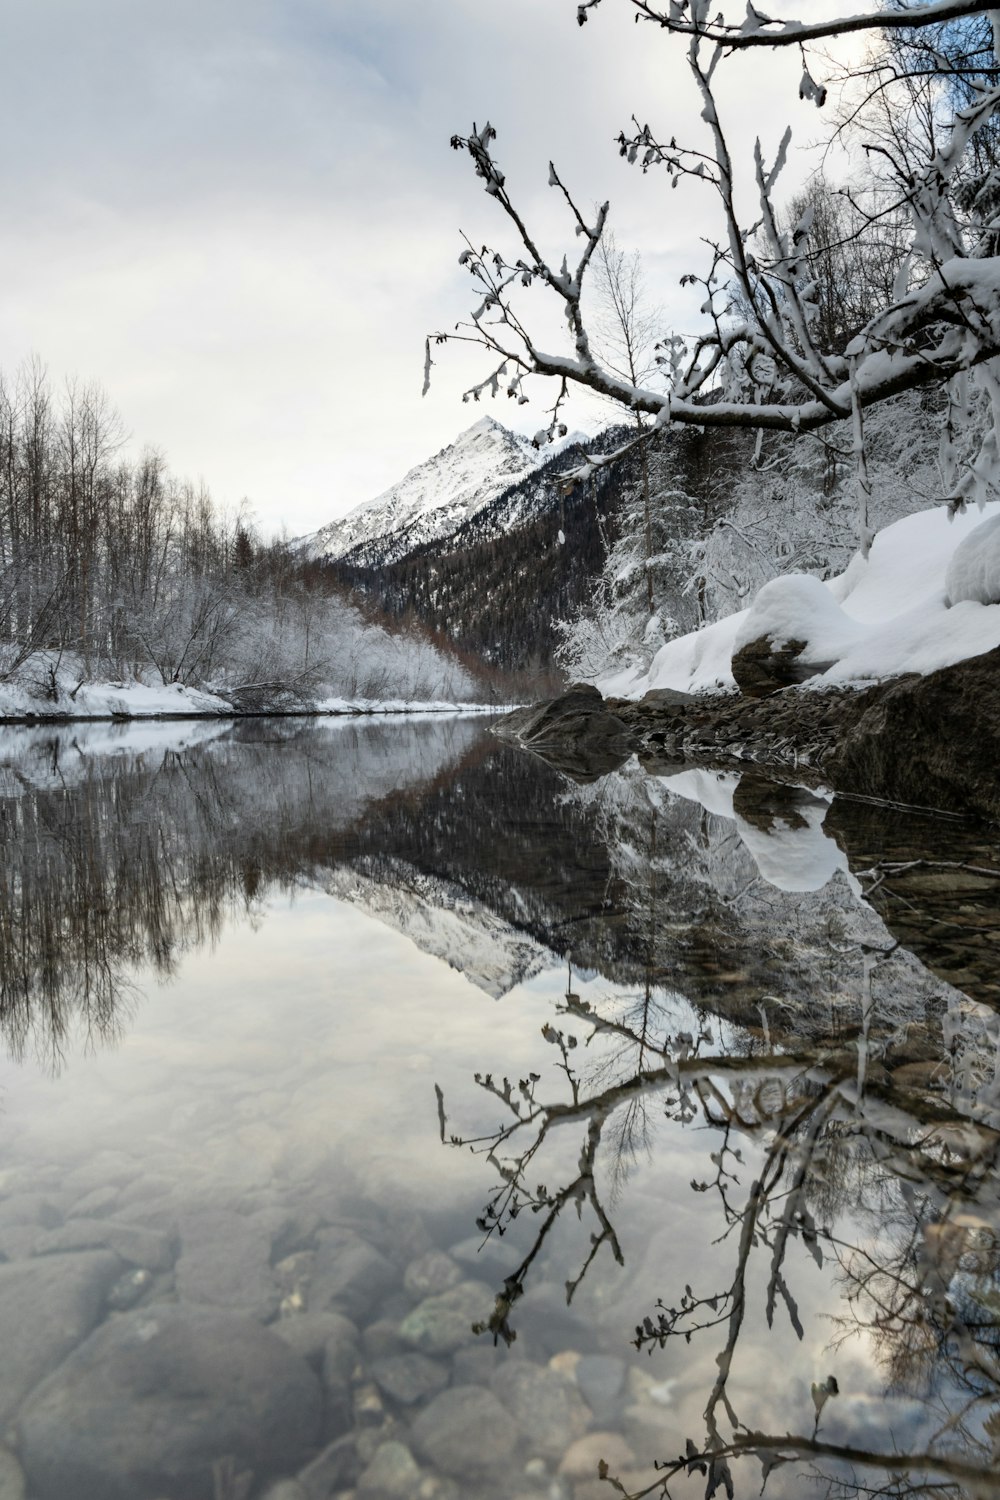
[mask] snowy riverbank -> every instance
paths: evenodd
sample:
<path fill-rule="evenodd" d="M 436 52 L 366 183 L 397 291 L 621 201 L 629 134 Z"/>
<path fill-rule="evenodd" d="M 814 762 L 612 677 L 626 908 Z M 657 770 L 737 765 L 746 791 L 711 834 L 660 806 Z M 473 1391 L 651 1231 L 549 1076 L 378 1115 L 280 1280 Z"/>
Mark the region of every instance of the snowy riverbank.
<path fill-rule="evenodd" d="M 64 663 L 53 674 L 22 673 L 0 685 L 0 723 L 211 718 L 246 718 L 248 712 L 215 693 L 187 685 L 140 682 L 83 681 Z M 332 716 L 445 713 L 495 713 L 511 706 L 415 698 L 319 697 L 314 701 L 290 702 L 283 699 L 254 711 L 259 713 Z"/>

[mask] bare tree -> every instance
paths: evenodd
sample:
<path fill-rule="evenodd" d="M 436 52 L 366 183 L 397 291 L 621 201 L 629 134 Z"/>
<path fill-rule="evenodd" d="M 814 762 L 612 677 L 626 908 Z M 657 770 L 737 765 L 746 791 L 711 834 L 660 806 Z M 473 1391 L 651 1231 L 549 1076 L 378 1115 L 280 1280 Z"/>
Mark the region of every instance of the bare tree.
<path fill-rule="evenodd" d="M 583 298 L 607 230 L 609 204 L 585 214 L 551 162 L 548 182 L 563 200 L 582 248 L 557 265 L 546 260 L 494 154 L 495 128 L 489 123 L 452 139 L 454 149 L 468 153 L 488 195 L 498 203 L 514 239 L 513 249 L 493 248 L 467 238 L 460 260 L 473 278 L 478 304 L 467 323 L 427 339 L 424 388 L 430 377 L 433 344 L 457 338 L 483 347 L 498 362 L 466 396 L 505 390 L 520 398 L 525 380 L 538 374 L 557 381 L 549 432 L 560 430 L 559 411 L 571 385 L 580 385 L 654 418 L 655 425 L 736 426 L 797 433 L 843 424 L 856 462 L 862 551 L 870 546 L 864 437 L 865 410 L 901 392 L 932 384 L 949 388 L 946 434 L 966 418 L 968 377 L 974 373 L 990 404 L 991 418 L 977 453 L 964 458 L 951 440 L 942 449 L 942 488 L 953 507 L 995 493 L 1000 414 L 1000 277 L 993 249 L 997 214 L 982 193 L 975 213 L 960 207 L 966 164 L 985 134 L 995 129 L 1000 100 L 996 75 L 1000 17 L 984 0 L 930 0 L 898 10 L 876 9 L 848 17 L 827 13 L 809 21 L 774 21 L 749 4 L 729 16 L 709 0 L 621 0 L 667 44 L 685 46 L 708 138 L 690 146 L 635 119 L 619 134 L 619 152 L 645 172 L 663 170 L 673 182 L 696 177 L 717 194 L 723 228 L 710 247 L 708 266 L 683 278 L 703 290 L 703 329 L 692 339 L 671 338 L 661 352 L 668 384 L 657 390 L 601 362 Z M 783 228 L 777 196 L 791 138 L 790 127 L 772 158 L 757 140 L 752 163 L 758 218 L 744 222 L 736 207 L 739 172 L 717 94 L 727 58 L 750 49 L 786 50 L 799 59 L 798 98 L 822 106 L 827 93 L 809 49 L 857 34 L 907 36 L 972 19 L 990 24 L 989 57 L 931 53 L 946 112 L 919 153 L 911 136 L 896 153 L 878 143 L 894 193 L 893 207 L 907 217 L 907 244 L 887 296 L 853 337 L 841 347 L 824 344 L 815 289 L 807 274 L 814 216 L 807 210 L 791 228 Z M 552 352 L 537 341 L 522 310 L 521 291 L 540 282 L 562 306 L 571 341 L 570 353 Z M 577 21 L 585 24 L 603 0 L 577 4 Z M 590 466 L 611 461 L 611 455 L 589 459 Z"/>
<path fill-rule="evenodd" d="M 639 253 L 620 251 L 612 230 L 606 230 L 599 244 L 594 264 L 597 311 L 595 323 L 598 353 L 607 367 L 636 386 L 645 385 L 657 374 L 656 353 L 657 340 L 662 331 L 662 311 L 650 305 L 646 292 Z M 648 616 L 652 617 L 655 611 L 652 565 L 653 546 L 648 447 L 646 442 L 639 442 L 644 527 L 645 573 Z M 646 425 L 642 413 L 636 409 L 634 416 L 637 432 L 643 433 Z"/>

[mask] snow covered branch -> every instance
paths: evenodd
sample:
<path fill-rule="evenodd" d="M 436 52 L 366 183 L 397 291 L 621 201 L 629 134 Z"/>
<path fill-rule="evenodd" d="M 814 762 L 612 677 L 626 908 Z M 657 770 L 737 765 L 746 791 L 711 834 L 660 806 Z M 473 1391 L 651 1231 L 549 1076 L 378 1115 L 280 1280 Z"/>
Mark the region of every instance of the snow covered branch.
<path fill-rule="evenodd" d="M 556 264 L 545 259 L 494 155 L 492 124 L 452 139 L 454 149 L 468 153 L 488 195 L 497 201 L 515 240 L 512 251 L 466 241 L 459 262 L 472 274 L 477 304 L 468 321 L 430 337 L 424 376 L 430 377 L 430 344 L 456 340 L 480 345 L 497 359 L 486 378 L 465 391 L 465 400 L 505 394 L 522 403 L 530 376 L 554 377 L 560 384 L 551 422 L 539 438 L 559 435 L 559 409 L 569 388 L 584 387 L 652 419 L 655 430 L 674 423 L 804 433 L 842 423 L 863 466 L 862 413 L 872 405 L 926 385 L 948 388 L 949 432 L 968 405 L 964 386 L 973 371 L 1000 415 L 1000 386 L 994 364 L 1000 353 L 1000 159 L 970 187 L 967 162 L 995 139 L 1000 111 L 1000 72 L 996 51 L 1000 12 L 976 0 L 951 0 L 802 22 L 772 20 L 749 3 L 739 23 L 710 13 L 709 0 L 672 0 L 664 10 L 644 0 L 626 0 L 638 19 L 656 23 L 671 40 L 681 37 L 701 102 L 700 119 L 707 137 L 687 145 L 636 120 L 618 136 L 619 154 L 646 174 L 661 169 L 673 186 L 697 178 L 715 192 L 721 212 L 721 235 L 709 244 L 708 267 L 681 280 L 704 290 L 699 331 L 661 339 L 656 377 L 639 380 L 599 359 L 587 323 L 586 275 L 603 242 L 610 206 L 585 215 L 551 162 L 548 180 L 563 202 L 580 249 Z M 758 200 L 752 222 L 736 208 L 746 174 L 731 150 L 718 93 L 719 65 L 729 53 L 751 46 L 787 47 L 867 31 L 883 49 L 891 32 L 911 38 L 932 26 L 937 70 L 936 126 L 926 151 L 900 131 L 890 149 L 874 139 L 865 148 L 888 164 L 890 204 L 867 218 L 856 214 L 849 234 L 858 239 L 889 213 L 906 228 L 899 236 L 885 294 L 849 333 L 822 308 L 817 265 L 829 251 L 830 212 L 815 218 L 815 201 L 789 216 L 780 201 L 791 137 L 789 126 L 773 154 L 757 139 L 749 165 Z M 959 461 L 952 440 L 943 447 L 944 498 L 956 506 L 997 493 L 997 437 L 990 432 L 979 455 Z M 521 309 L 522 290 L 538 284 L 560 303 L 569 338 L 565 349 L 545 348 Z M 942 26 L 976 16 L 989 37 L 984 60 L 970 68 L 968 50 L 953 70 L 939 44 Z M 812 76 L 804 51 L 798 98 L 822 106 L 827 87 Z M 577 8 L 581 25 L 602 0 L 589 0 Z M 889 71 L 905 81 L 906 64 L 893 56 Z M 960 70 L 963 84 L 957 93 L 951 78 Z M 844 196 L 856 208 L 850 184 Z"/>

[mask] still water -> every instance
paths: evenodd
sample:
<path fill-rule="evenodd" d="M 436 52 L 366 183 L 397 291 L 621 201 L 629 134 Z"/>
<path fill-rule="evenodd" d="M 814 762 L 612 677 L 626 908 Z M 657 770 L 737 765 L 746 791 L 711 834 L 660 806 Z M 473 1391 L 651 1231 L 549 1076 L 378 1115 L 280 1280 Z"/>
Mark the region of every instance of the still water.
<path fill-rule="evenodd" d="M 719 772 L 636 764 L 581 785 L 491 737 L 479 718 L 291 722 L 4 730 L 0 739 L 0 1500 L 321 1500 L 354 1493 L 362 1500 L 598 1500 L 615 1495 L 986 1495 L 1000 1490 L 1000 1245 L 998 1230 L 1000 865 L 991 831 Z"/>

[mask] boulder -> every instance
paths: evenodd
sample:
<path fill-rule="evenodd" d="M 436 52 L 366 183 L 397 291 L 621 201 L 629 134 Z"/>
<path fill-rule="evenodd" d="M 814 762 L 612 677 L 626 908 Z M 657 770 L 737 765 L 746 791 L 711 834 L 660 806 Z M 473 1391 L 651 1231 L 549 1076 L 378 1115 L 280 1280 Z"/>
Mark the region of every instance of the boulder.
<path fill-rule="evenodd" d="M 361 1325 L 372 1311 L 398 1283 L 399 1275 L 392 1263 L 352 1229 L 335 1227 L 322 1231 L 316 1238 L 316 1254 L 309 1293 L 310 1311 L 337 1310 Z"/>
<path fill-rule="evenodd" d="M 558 1458 L 568 1446 L 586 1432 L 591 1415 L 574 1382 L 558 1370 L 531 1364 L 526 1361 L 512 1361 L 503 1365 L 494 1376 L 492 1389 L 514 1419 L 533 1452 L 548 1458 Z"/>
<path fill-rule="evenodd" d="M 92 1331 L 102 1313 L 106 1295 L 122 1270 L 122 1263 L 114 1254 L 103 1251 L 59 1256 L 0 1266 L 0 1347 L 4 1352 L 0 1365 L 0 1424 L 5 1425 L 15 1414 L 24 1397 L 70 1353 Z"/>
<path fill-rule="evenodd" d="M 803 682 L 821 670 L 800 660 L 807 643 L 801 640 L 788 640 L 777 645 L 769 635 L 763 635 L 739 647 L 732 655 L 731 670 L 737 686 L 744 697 L 762 698 L 789 686 Z"/>
<path fill-rule="evenodd" d="M 574 684 L 560 697 L 550 702 L 514 711 L 499 723 L 497 731 L 514 737 L 538 752 L 550 763 L 578 781 L 592 781 L 616 769 L 628 758 L 632 750 L 631 732 L 623 720 L 609 711 L 599 691 L 589 684 Z"/>
<path fill-rule="evenodd" d="M 267 1321 L 278 1311 L 280 1296 L 270 1265 L 271 1240 L 267 1232 L 247 1218 L 223 1208 L 186 1215 L 180 1220 L 181 1254 L 176 1266 L 177 1291 L 184 1302 L 198 1303 Z"/>
<path fill-rule="evenodd" d="M 400 1328 L 400 1336 L 411 1348 L 428 1355 L 449 1355 L 474 1340 L 473 1324 L 482 1322 L 489 1317 L 495 1302 L 495 1294 L 485 1283 L 471 1281 L 461 1283 L 439 1296 L 426 1298 L 406 1317 Z"/>
<path fill-rule="evenodd" d="M 514 1420 L 492 1393 L 479 1386 L 450 1388 L 434 1399 L 417 1417 L 411 1430 L 413 1444 L 419 1456 L 452 1478 L 476 1481 L 491 1478 L 503 1480 L 509 1472 L 511 1456 L 517 1444 L 518 1433 Z"/>
<path fill-rule="evenodd" d="M 372 1377 L 382 1392 L 403 1405 L 412 1405 L 428 1400 L 447 1387 L 450 1378 L 446 1366 L 418 1352 L 390 1356 L 374 1361 L 371 1368 Z"/>
<path fill-rule="evenodd" d="M 213 1500 L 213 1466 L 226 1459 L 261 1480 L 293 1471 L 320 1436 L 322 1397 L 316 1376 L 274 1335 L 252 1320 L 210 1310 L 167 1304 L 122 1315 L 101 1326 L 36 1390 L 23 1408 L 18 1424 L 19 1450 L 33 1496 L 43 1500 L 155 1500 L 164 1495 L 184 1495 L 186 1500 Z"/>
<path fill-rule="evenodd" d="M 974 812 L 993 820 L 1000 816 L 1000 647 L 922 677 L 902 678 L 870 695 L 869 706 L 837 739 L 821 766 L 837 788 L 916 806 L 954 812 Z"/>

